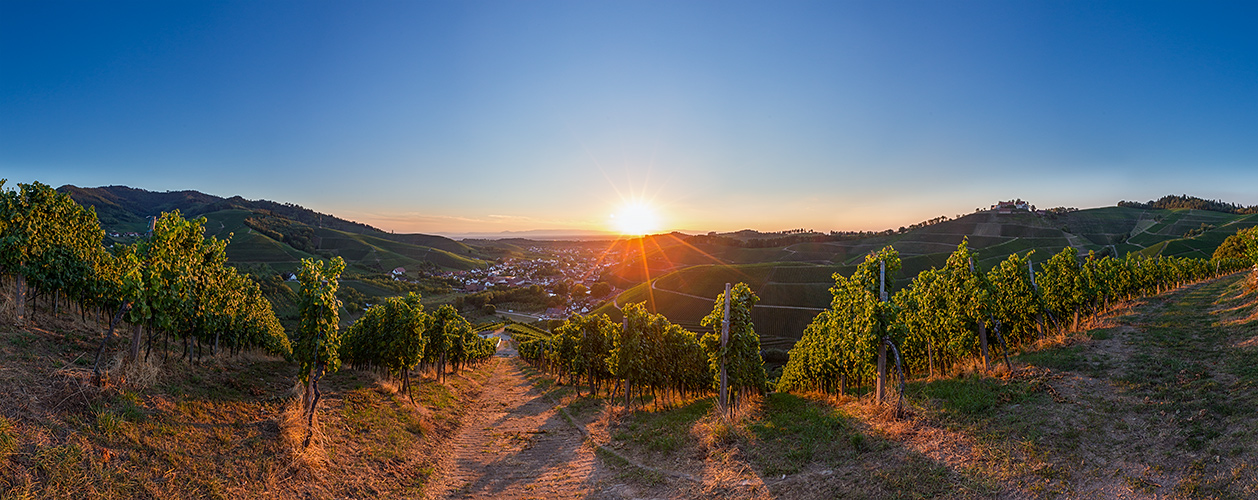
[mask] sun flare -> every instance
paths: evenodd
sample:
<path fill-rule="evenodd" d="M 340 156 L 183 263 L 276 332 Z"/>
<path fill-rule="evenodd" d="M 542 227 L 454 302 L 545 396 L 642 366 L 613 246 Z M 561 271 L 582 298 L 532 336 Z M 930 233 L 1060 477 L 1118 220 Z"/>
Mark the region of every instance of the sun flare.
<path fill-rule="evenodd" d="M 638 236 L 646 235 L 659 230 L 659 219 L 654 209 L 645 203 L 633 202 L 624 205 L 616 213 L 611 215 L 612 225 L 621 233 L 625 235 Z"/>

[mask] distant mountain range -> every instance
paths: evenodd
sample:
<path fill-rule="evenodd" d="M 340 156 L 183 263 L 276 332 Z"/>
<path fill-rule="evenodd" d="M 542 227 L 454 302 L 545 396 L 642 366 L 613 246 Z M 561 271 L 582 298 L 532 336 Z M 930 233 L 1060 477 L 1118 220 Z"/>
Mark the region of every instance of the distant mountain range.
<path fill-rule="evenodd" d="M 283 273 L 295 269 L 301 258 L 342 256 L 352 268 L 367 272 L 388 272 L 400 266 L 413 273 L 421 270 L 468 269 L 488 265 L 486 252 L 442 236 L 422 234 L 395 234 L 364 224 L 321 213 L 293 204 L 262 200 L 247 200 L 238 196 L 225 198 L 190 190 L 157 192 L 123 186 L 87 188 L 68 185 L 57 188 L 82 205 L 94 207 L 109 240 L 127 242 L 126 233 L 147 231 L 149 217 L 176 210 L 188 218 L 207 217 L 206 234 L 223 238 L 233 236 L 227 249 L 228 257 L 233 263 L 265 265 Z"/>

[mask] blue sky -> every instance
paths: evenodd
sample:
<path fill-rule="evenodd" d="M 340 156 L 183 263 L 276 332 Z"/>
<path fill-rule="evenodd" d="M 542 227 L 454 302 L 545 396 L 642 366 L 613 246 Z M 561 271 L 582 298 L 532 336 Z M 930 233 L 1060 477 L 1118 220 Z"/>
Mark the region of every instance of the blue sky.
<path fill-rule="evenodd" d="M 0 178 L 86 186 L 121 184 L 161 191 L 186 189 L 295 203 L 401 232 L 455 233 L 537 229 L 604 229 L 622 204 L 639 198 L 656 207 L 665 227 L 692 230 L 881 229 L 959 213 L 1015 196 L 1048 206 L 1093 207 L 1183 193 L 1252 205 L 1258 197 L 1258 3 L 999 1 L 853 2 L 307 2 L 65 2 L 0 0 Z"/>

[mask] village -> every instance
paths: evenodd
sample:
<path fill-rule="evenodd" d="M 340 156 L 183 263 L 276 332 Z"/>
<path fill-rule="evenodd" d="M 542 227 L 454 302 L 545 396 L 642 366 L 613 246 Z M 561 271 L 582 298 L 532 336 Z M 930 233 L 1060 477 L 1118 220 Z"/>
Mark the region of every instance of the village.
<path fill-rule="evenodd" d="M 456 291 L 468 294 L 526 288 L 538 286 L 551 298 L 543 311 L 525 311 L 507 310 L 502 312 L 542 319 L 564 319 L 573 314 L 587 314 L 619 291 L 602 279 L 603 274 L 608 271 L 621 256 L 616 253 L 584 246 L 564 247 L 546 247 L 534 246 L 527 248 L 527 254 L 540 256 L 533 258 L 507 258 L 486 268 L 445 272 L 437 275 L 455 284 Z"/>

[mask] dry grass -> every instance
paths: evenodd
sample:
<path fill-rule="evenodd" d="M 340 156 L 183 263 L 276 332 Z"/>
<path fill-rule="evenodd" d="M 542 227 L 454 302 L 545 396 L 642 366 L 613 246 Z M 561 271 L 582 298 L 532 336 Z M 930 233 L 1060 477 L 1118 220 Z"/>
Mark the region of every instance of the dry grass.
<path fill-rule="evenodd" d="M 0 287 L 3 287 L 5 291 L 0 293 L 0 320 L 10 323 L 14 323 L 15 307 L 16 304 L 11 293 L 7 290 L 12 290 L 12 286 L 3 286 L 8 285 L 7 280 L 0 280 Z"/>
<path fill-rule="evenodd" d="M 287 469 L 292 470 L 306 470 L 318 473 L 326 470 L 330 462 L 327 451 L 324 446 L 327 438 L 320 425 L 318 412 L 316 412 L 313 426 L 309 425 L 301 404 L 301 395 L 304 389 L 300 382 L 294 384 L 289 397 L 278 418 L 280 430 L 285 450 L 290 462 Z M 310 438 L 308 445 L 306 439 L 309 434 Z"/>
<path fill-rule="evenodd" d="M 295 367 L 279 359 L 253 353 L 234 356 L 223 355 L 193 364 L 179 359 L 176 351 L 167 364 L 156 350 L 147 362 L 121 363 L 127 340 L 115 342 L 110 353 L 107 382 L 102 388 L 91 384 L 91 364 L 102 333 L 95 324 L 68 317 L 53 319 L 42 309 L 28 328 L 18 329 L 0 323 L 0 495 L 4 498 L 364 498 L 417 496 L 426 482 L 431 463 L 456 424 L 470 383 L 467 377 L 452 377 L 446 386 L 424 380 L 415 398 L 432 404 L 422 413 L 390 383 L 379 384 L 374 375 L 345 369 L 325 379 L 311 447 L 302 448 L 306 428 L 299 415 L 299 387 L 294 387 Z"/>
<path fill-rule="evenodd" d="M 741 403 L 733 408 L 732 414 L 727 415 L 715 406 L 702 418 L 693 425 L 691 432 L 701 445 L 711 452 L 742 441 L 751 441 L 755 438 L 748 426 L 759 419 L 762 410 L 763 398 L 758 395 L 744 396 Z"/>
<path fill-rule="evenodd" d="M 605 410 L 599 421 L 611 443 L 640 460 L 667 463 L 704 479 L 701 487 L 676 486 L 663 496 L 740 497 L 821 498 L 945 497 L 1050 498 L 1120 497 L 1253 498 L 1258 494 L 1258 455 L 1251 445 L 1258 406 L 1253 390 L 1258 384 L 1258 336 L 1254 335 L 1258 294 L 1239 277 L 1197 284 L 1159 296 L 1122 304 L 1097 318 L 1084 318 L 1081 332 L 1051 336 L 1014 357 L 1011 371 L 997 355 L 988 372 L 974 359 L 947 376 L 912 381 L 907 389 L 908 409 L 899 415 L 865 397 L 821 395 L 770 395 L 752 412 L 728 423 L 710 411 L 691 421 L 689 440 L 670 452 L 652 450 L 652 440 L 665 433 L 649 425 L 668 418 L 655 413 Z M 646 435 L 616 433 L 635 424 L 647 427 Z"/>

